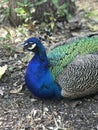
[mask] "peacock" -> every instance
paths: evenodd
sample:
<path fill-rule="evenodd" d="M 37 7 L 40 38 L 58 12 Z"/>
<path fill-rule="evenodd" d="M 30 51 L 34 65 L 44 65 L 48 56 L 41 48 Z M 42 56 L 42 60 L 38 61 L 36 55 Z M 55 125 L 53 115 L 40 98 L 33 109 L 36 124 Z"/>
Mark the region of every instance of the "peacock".
<path fill-rule="evenodd" d="M 77 37 L 66 41 L 62 44 L 60 44 L 51 49 L 50 52 L 46 53 L 46 50 L 40 39 L 36 37 L 32 37 L 28 39 L 22 43 L 23 47 L 23 50 L 27 50 L 33 52 L 34 54 L 33 58 L 30 61 L 26 69 L 25 76 L 25 82 L 28 88 L 36 97 L 44 99 L 65 98 L 73 99 L 85 97 L 85 96 L 97 93 L 98 91 L 98 33 L 93 33 L 95 34 L 91 34 L 84 36 Z"/>

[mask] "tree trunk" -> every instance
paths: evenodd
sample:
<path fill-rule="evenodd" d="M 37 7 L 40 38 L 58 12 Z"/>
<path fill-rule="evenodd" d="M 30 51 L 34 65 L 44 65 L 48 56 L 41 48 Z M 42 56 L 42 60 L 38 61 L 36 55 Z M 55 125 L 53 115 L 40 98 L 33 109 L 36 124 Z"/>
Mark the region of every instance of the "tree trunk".
<path fill-rule="evenodd" d="M 35 13 L 32 14 L 33 18 L 32 16 L 33 19 L 31 20 L 36 20 L 40 22 L 45 21 L 45 19 L 48 19 L 49 21 L 48 17 L 50 16 L 44 16 L 44 12 L 47 12 L 53 14 L 54 17 L 58 19 L 56 12 L 57 10 L 53 4 L 51 0 L 46 0 L 48 1 L 44 3 L 35 7 L 36 10 Z M 23 20 L 18 16 L 17 15 L 14 10 L 16 7 L 20 7 L 17 5 L 17 2 L 22 2 L 25 0 L 9 0 L 10 14 L 9 19 L 12 25 L 17 26 L 20 24 L 22 24 Z M 59 0 L 59 5 L 63 5 L 65 3 L 68 5 L 67 8 L 69 14 L 74 14 L 75 10 L 75 6 L 74 2 L 73 2 L 70 0 Z M 34 4 L 39 0 L 28 0 L 28 2 L 30 2 Z M 65 14 L 63 21 L 64 19 L 67 20 L 67 19 Z"/>
<path fill-rule="evenodd" d="M 9 0 L 9 4 L 10 12 L 9 19 L 12 25 L 15 26 L 16 26 L 22 23 L 22 19 L 19 17 L 17 15 L 14 10 L 16 8 L 20 6 L 17 5 L 17 1 L 20 2 L 22 2 L 22 0 Z"/>

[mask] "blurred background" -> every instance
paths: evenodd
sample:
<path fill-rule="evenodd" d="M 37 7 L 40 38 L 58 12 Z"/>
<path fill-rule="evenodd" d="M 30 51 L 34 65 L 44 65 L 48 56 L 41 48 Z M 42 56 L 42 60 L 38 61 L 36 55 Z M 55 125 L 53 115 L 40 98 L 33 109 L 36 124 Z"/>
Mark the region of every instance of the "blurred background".
<path fill-rule="evenodd" d="M 98 10 L 97 8 L 98 4 L 97 0 L 91 0 L 93 1 L 87 0 L 39 0 L 1 0 L 0 3 L 0 41 L 4 41 L 9 40 L 10 43 L 16 43 L 29 37 L 34 35 L 37 36 L 41 35 L 41 37 L 45 37 L 46 40 L 47 36 L 52 36 L 51 39 L 51 43 L 53 39 L 53 42 L 60 41 L 60 39 L 67 39 L 75 35 L 78 35 L 89 32 L 97 31 L 98 29 L 97 22 L 98 24 Z"/>

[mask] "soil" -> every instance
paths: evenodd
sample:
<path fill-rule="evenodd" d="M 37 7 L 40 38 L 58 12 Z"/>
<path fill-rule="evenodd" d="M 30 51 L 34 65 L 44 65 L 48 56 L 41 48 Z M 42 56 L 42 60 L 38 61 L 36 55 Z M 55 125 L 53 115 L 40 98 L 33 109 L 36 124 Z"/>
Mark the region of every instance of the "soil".
<path fill-rule="evenodd" d="M 2 45 L 0 48 L 0 66 L 2 66 L 6 64 L 8 65 L 8 68 L 6 72 L 0 80 L 0 130 L 98 130 L 98 95 L 95 95 L 80 99 L 74 100 L 63 99 L 61 100 L 42 100 L 35 97 L 29 92 L 25 85 L 24 81 L 24 77 L 25 69 L 27 65 L 28 61 L 24 61 L 25 57 L 26 54 L 23 52 L 15 50 L 12 50 L 12 48 L 6 47 Z M 82 26 L 80 31 L 78 27 L 78 33 L 80 32 L 85 32 L 83 33 L 87 32 L 82 30 L 85 27 L 85 31 L 87 28 L 86 27 L 82 22 Z M 72 34 L 77 34 L 77 30 L 75 33 L 73 30 L 73 28 L 76 29 L 75 22 L 73 22 L 74 24 L 72 28 L 71 27 L 72 30 Z M 79 28 L 81 25 L 79 19 L 78 22 Z M 59 40 L 60 41 L 62 40 L 62 36 Z M 64 31 L 63 34 L 64 36 Z"/>
<path fill-rule="evenodd" d="M 65 99 L 61 100 L 44 100 L 38 99 L 31 94 L 26 87 L 24 83 L 24 75 L 27 62 L 23 62 L 22 60 L 25 54 L 21 52 L 13 51 L 11 49 L 2 47 L 0 50 L 0 55 L 1 59 L 0 60 L 0 65 L 8 64 L 8 68 L 5 74 L 0 81 L 0 129 L 3 130 L 97 130 L 98 128 L 98 100 L 97 95 L 92 97 L 84 98 L 76 100 L 69 100 Z"/>

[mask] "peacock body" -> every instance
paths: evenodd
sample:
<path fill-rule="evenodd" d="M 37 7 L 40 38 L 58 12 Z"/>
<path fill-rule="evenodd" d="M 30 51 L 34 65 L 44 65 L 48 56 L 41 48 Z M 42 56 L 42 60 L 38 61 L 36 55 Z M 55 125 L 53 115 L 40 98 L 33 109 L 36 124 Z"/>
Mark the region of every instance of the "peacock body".
<path fill-rule="evenodd" d="M 45 49 L 41 42 L 38 38 L 30 38 L 26 40 L 23 44 L 24 48 L 35 53 L 34 57 L 31 60 L 28 65 L 26 70 L 25 79 L 27 86 L 32 93 L 36 96 L 40 98 L 44 98 L 47 99 L 64 97 L 73 99 L 83 97 L 98 92 L 98 34 L 96 33 L 97 34 L 92 34 L 85 36 L 77 38 L 73 38 L 73 39 L 67 41 L 63 44 L 55 47 L 47 54 Z"/>

